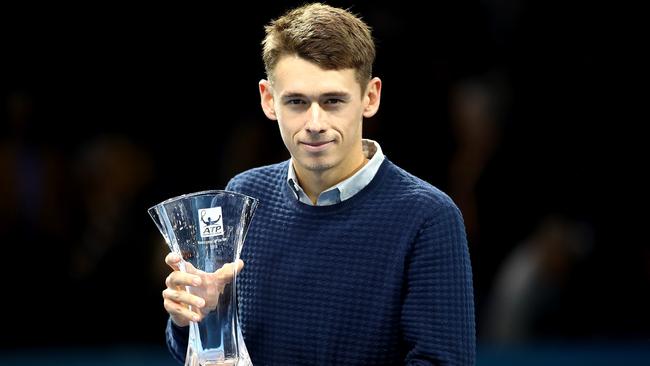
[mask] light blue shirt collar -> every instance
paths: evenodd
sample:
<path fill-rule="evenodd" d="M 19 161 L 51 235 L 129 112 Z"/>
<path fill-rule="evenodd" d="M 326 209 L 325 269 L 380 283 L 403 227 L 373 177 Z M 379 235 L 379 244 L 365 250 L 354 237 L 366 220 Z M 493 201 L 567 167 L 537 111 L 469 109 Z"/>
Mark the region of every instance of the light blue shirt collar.
<path fill-rule="evenodd" d="M 370 161 L 352 176 L 327 189 L 320 194 L 315 205 L 318 206 L 326 206 L 335 204 L 346 200 L 350 198 L 360 191 L 372 181 L 385 157 L 380 146 L 376 141 L 364 139 L 362 145 L 364 156 Z M 289 164 L 287 181 L 297 200 L 309 205 L 314 205 L 299 184 L 295 172 L 292 159 Z"/>

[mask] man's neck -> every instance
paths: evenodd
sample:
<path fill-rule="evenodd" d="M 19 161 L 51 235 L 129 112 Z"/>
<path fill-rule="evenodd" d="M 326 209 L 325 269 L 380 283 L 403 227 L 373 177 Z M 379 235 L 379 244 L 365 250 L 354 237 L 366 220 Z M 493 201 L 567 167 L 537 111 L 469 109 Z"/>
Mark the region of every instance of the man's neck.
<path fill-rule="evenodd" d="M 294 168 L 298 182 L 305 193 L 315 205 L 319 196 L 324 191 L 347 179 L 352 176 L 367 164 L 369 160 L 362 154 L 358 162 L 351 165 L 353 169 L 347 169 L 342 172 L 340 172 L 335 169 L 330 169 L 322 171 L 317 171 L 302 169 L 294 164 Z"/>

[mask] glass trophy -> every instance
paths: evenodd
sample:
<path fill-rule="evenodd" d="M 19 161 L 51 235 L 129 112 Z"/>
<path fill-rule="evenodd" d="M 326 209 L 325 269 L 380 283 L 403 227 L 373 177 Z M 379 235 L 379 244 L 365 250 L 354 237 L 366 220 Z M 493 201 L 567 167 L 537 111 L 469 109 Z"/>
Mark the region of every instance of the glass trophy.
<path fill-rule="evenodd" d="M 170 249 L 181 256 L 180 270 L 201 276 L 202 280 L 201 286 L 187 286 L 186 291 L 205 299 L 206 305 L 200 310 L 201 318 L 198 322 L 190 322 L 189 335 L 185 366 L 242 365 L 251 365 L 239 324 L 236 285 L 236 266 L 231 264 L 239 260 L 245 236 L 258 203 L 257 199 L 237 193 L 226 191 L 211 190 L 193 193 L 171 198 L 152 207 L 148 210 Z"/>

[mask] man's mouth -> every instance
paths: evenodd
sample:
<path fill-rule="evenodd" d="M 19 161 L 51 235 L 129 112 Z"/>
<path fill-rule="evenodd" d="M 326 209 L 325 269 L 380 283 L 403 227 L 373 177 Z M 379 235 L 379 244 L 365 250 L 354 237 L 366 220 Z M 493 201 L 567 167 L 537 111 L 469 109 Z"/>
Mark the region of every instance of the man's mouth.
<path fill-rule="evenodd" d="M 324 141 L 310 142 L 312 141 L 304 142 L 305 141 L 299 143 L 308 151 L 313 152 L 317 152 L 322 151 L 328 148 L 333 142 L 332 140 L 327 140 L 329 141 Z"/>

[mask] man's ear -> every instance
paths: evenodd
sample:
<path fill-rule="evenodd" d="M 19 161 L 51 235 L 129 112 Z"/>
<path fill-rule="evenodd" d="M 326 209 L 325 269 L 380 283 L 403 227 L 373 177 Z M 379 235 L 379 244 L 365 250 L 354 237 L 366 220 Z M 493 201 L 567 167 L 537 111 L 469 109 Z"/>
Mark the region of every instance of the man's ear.
<path fill-rule="evenodd" d="M 275 111 L 273 91 L 270 83 L 267 79 L 262 79 L 259 83 L 259 89 L 261 101 L 261 105 L 264 112 L 267 117 L 272 120 L 277 120 L 276 112 Z"/>
<path fill-rule="evenodd" d="M 378 77 L 374 77 L 368 82 L 365 95 L 363 100 L 364 104 L 363 116 L 367 118 L 374 116 L 378 110 L 380 103 L 382 82 Z"/>

